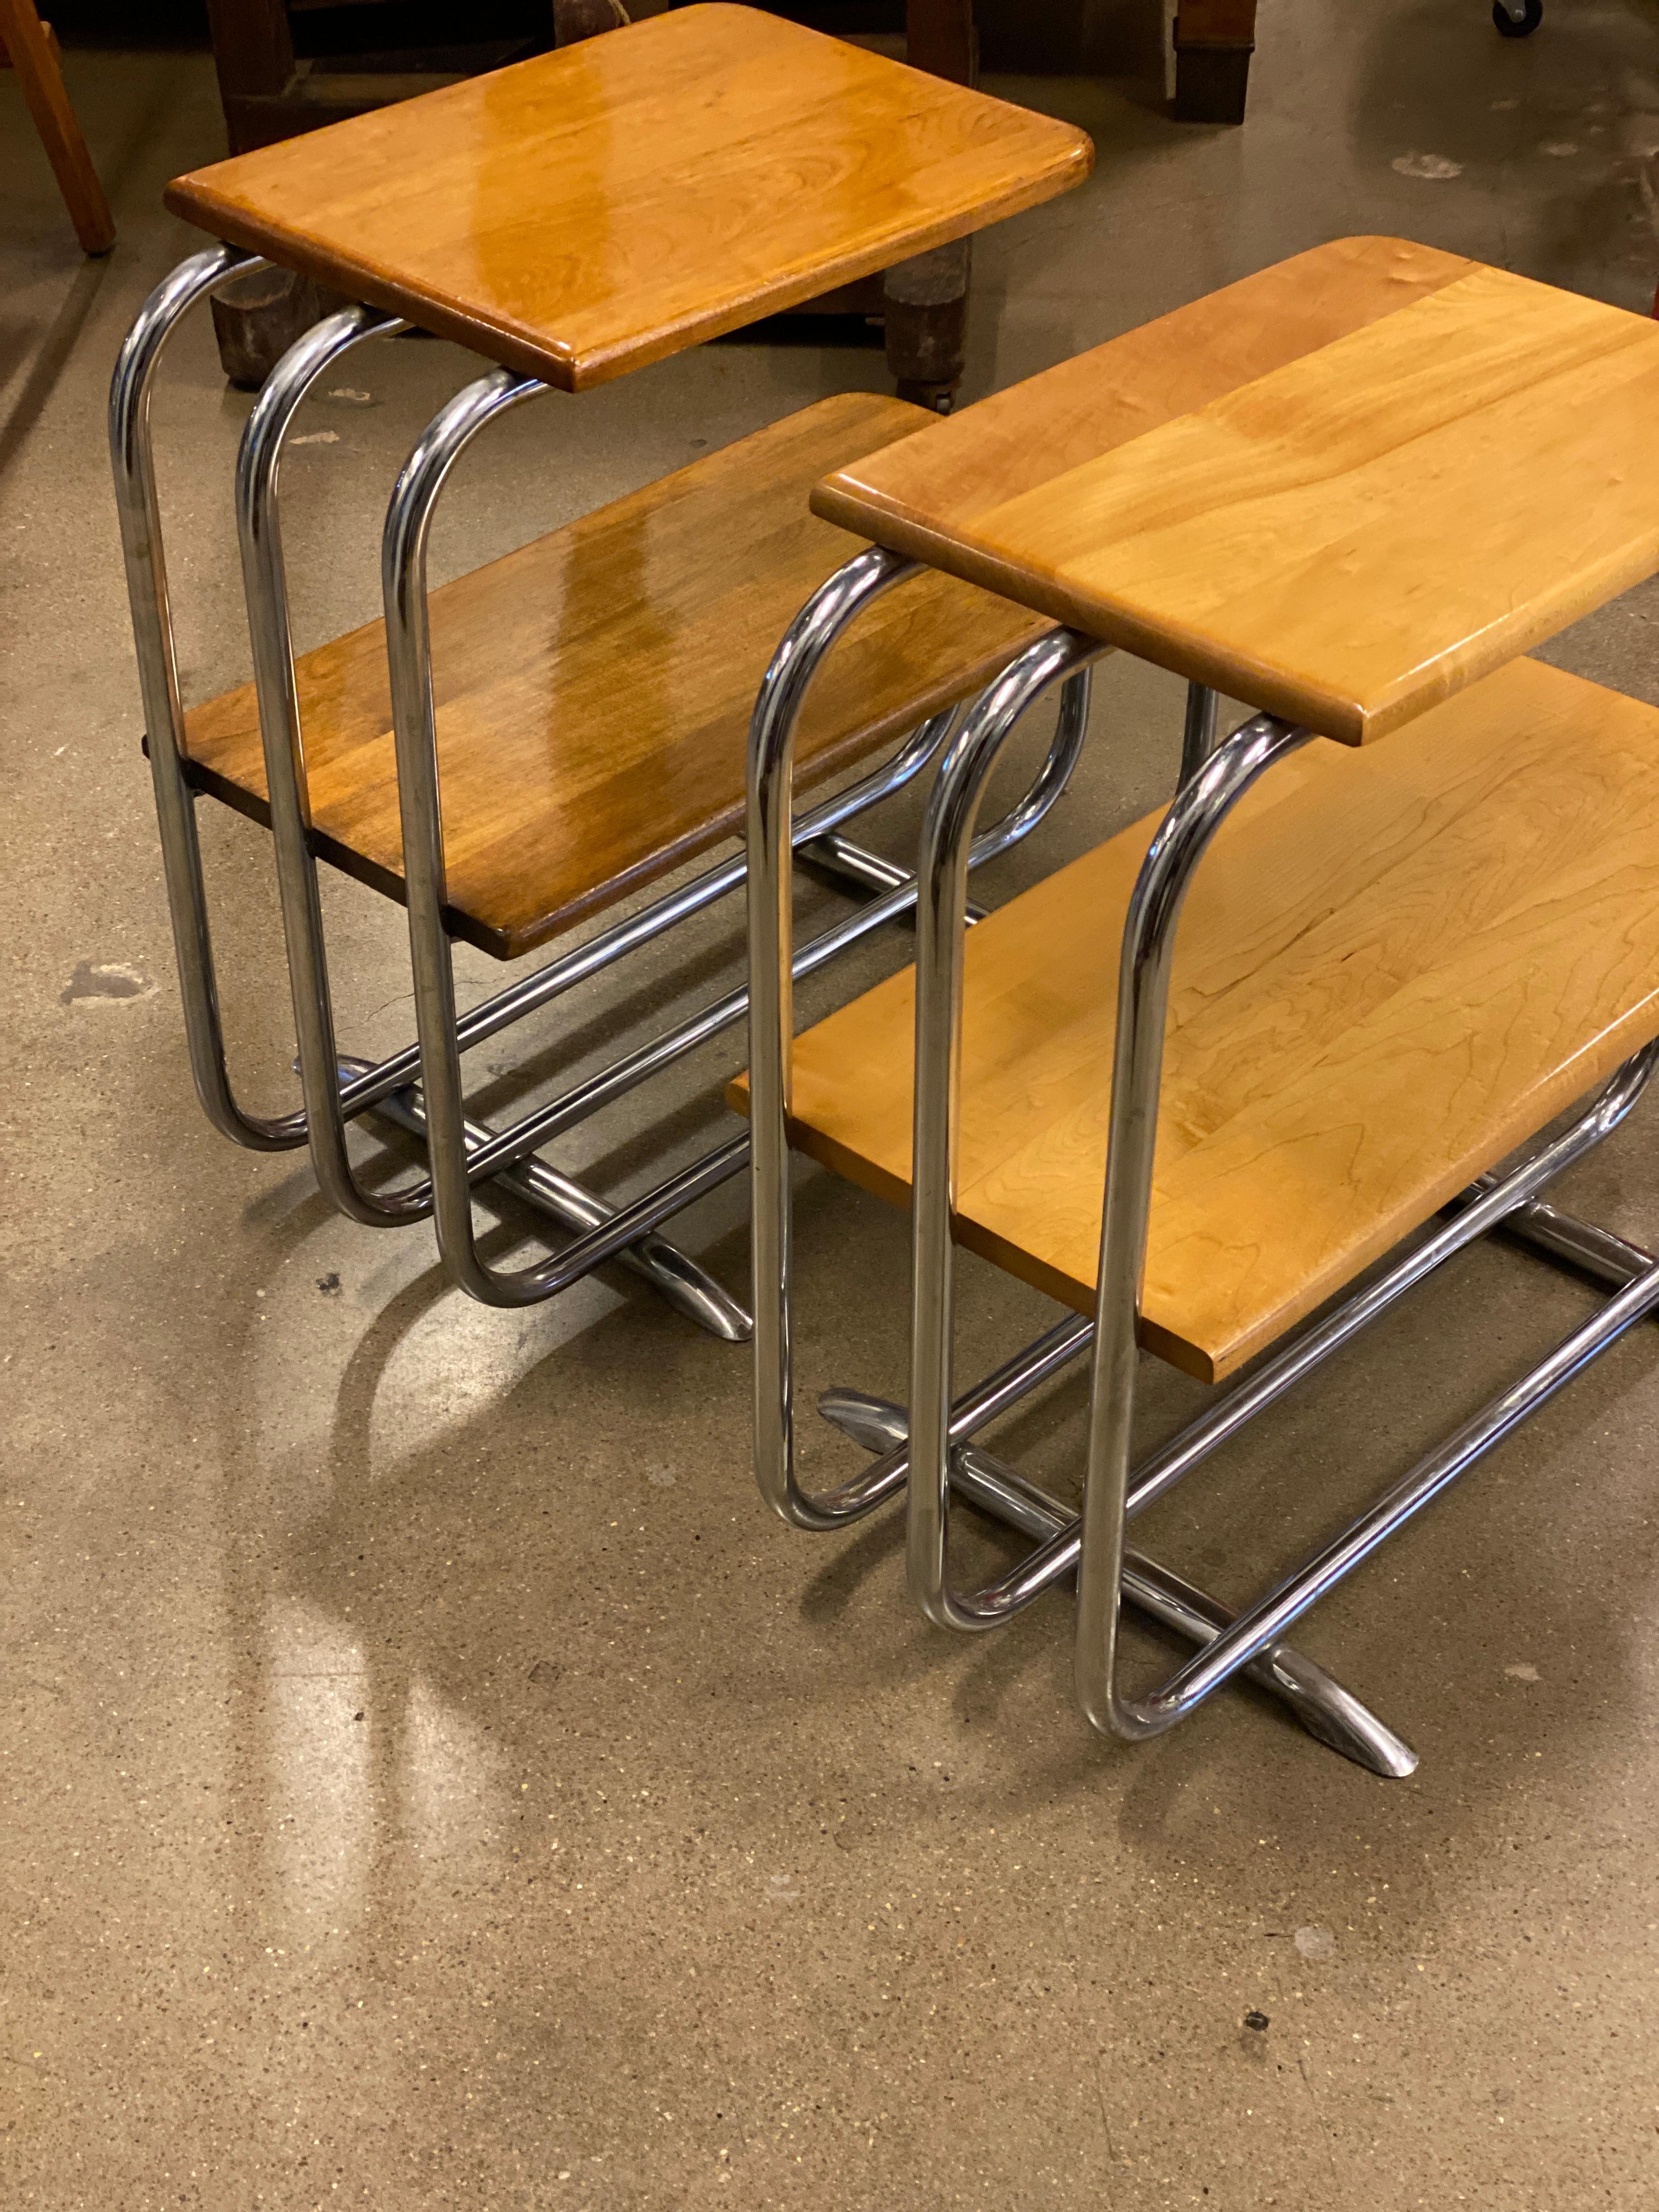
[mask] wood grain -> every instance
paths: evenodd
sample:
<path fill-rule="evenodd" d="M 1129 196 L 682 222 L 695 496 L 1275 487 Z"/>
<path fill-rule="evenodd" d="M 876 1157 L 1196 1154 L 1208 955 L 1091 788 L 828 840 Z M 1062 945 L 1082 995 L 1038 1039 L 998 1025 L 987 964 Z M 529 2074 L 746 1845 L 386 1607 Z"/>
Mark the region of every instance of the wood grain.
<path fill-rule="evenodd" d="M 1389 732 L 1659 567 L 1659 328 L 1650 319 L 1479 265 L 1450 277 L 1443 264 L 1404 305 L 1136 430 L 1118 399 L 1113 346 L 1091 356 L 1106 428 L 1093 455 L 1062 456 L 1041 480 L 1030 461 L 998 467 L 1019 434 L 1021 395 L 1034 439 L 1049 400 L 1042 378 L 1000 398 L 982 468 L 972 441 L 977 409 L 934 430 L 872 466 L 843 472 L 814 499 L 815 510 L 1234 696 L 1356 744 Z M 1313 255 L 1268 274 L 1306 282 Z M 1073 363 L 1073 391 L 1090 373 Z"/>
<path fill-rule="evenodd" d="M 432 593 L 431 617 L 449 904 L 455 933 L 503 959 L 526 951 L 732 834 L 742 817 L 747 727 L 761 677 L 784 629 L 815 587 L 859 547 L 807 511 L 807 489 L 829 465 L 913 431 L 923 410 L 881 395 L 850 394 L 828 399 Z M 890 742 L 937 708 L 976 690 L 1047 622 L 951 579 L 927 574 L 896 587 L 863 617 L 830 654 L 809 697 L 797 744 L 801 781 L 808 784 Z M 296 665 L 313 822 L 323 856 L 390 896 L 402 898 L 401 842 L 383 629 L 376 623 L 303 656 Z M 249 684 L 189 713 L 185 744 L 197 784 L 262 821 L 269 819 L 256 702 Z"/>
<path fill-rule="evenodd" d="M 1389 238 L 1361 238 L 1321 246 L 1225 287 L 933 424 L 915 437 L 883 450 L 878 466 L 852 465 L 831 476 L 813 492 L 813 508 L 830 521 L 943 565 L 983 514 L 1462 278 L 1477 265 L 1462 258 Z"/>
<path fill-rule="evenodd" d="M 1318 743 L 1273 772 L 1231 817 L 1195 878 L 1177 935 L 1145 1294 L 1145 1341 L 1179 1367 L 1212 1382 L 1259 1352 L 1659 1031 L 1659 713 L 1536 662 L 1521 660 L 1426 715 L 1389 745 L 1359 755 Z M 959 1241 L 1063 1302 L 1092 1311 L 1102 1212 L 1118 950 L 1129 892 L 1157 820 L 1151 817 L 1022 896 L 970 931 L 967 945 L 957 1227 Z M 908 1203 L 914 971 L 905 970 L 798 1039 L 793 1079 L 793 1140 L 815 1158 L 891 1201 Z"/>
<path fill-rule="evenodd" d="M 183 176 L 167 188 L 167 208 L 210 232 L 567 390 L 584 389 L 1043 201 L 1086 176 L 1093 149 L 1081 131 L 748 8 L 701 4 Z"/>

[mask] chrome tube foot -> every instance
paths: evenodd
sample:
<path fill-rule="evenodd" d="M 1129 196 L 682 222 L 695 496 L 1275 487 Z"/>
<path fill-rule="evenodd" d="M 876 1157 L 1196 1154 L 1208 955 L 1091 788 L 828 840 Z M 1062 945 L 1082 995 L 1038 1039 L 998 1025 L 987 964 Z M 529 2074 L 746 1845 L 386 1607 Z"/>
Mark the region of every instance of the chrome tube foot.
<path fill-rule="evenodd" d="M 1305 1656 L 1282 1642 L 1271 1647 L 1243 1671 L 1258 1686 L 1285 1705 L 1308 1734 L 1352 1762 L 1385 1778 L 1404 1778 L 1416 1769 L 1419 1755 L 1349 1691 Z M 1075 1513 L 977 1445 L 956 1444 L 951 1450 L 951 1488 L 966 1504 L 1042 1544 L 1063 1537 L 1078 1525 Z M 1236 1617 L 1223 1603 L 1142 1553 L 1127 1553 L 1121 1583 L 1123 1595 L 1136 1609 L 1201 1649 L 1231 1626 Z M 904 1408 L 870 1394 L 837 1388 L 820 1396 L 821 1415 L 872 1454 L 878 1455 L 904 1450 L 909 1435 Z"/>
<path fill-rule="evenodd" d="M 721 1340 L 731 1343 L 748 1342 L 753 1331 L 750 1315 L 710 1273 L 655 1231 L 648 1230 L 611 1256 L 648 1284 L 674 1309 Z M 597 1231 L 618 1217 L 618 1210 L 544 1160 L 532 1158 L 501 1170 L 493 1179 L 544 1216 L 580 1234 Z M 424 1140 L 428 1123 L 419 1089 L 409 1085 L 380 1098 L 370 1110 Z M 493 1139 L 494 1130 L 470 1120 L 464 1125 L 469 1153 Z M 368 1063 L 342 1056 L 338 1063 L 343 1082 L 368 1073 Z M 736 1174 L 747 1162 L 738 1156 L 726 1171 Z"/>

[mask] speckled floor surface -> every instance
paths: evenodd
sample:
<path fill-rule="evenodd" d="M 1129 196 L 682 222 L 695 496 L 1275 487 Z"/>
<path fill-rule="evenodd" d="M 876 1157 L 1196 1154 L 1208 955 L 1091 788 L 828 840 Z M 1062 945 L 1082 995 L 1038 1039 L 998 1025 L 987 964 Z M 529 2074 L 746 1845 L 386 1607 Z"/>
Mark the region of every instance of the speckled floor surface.
<path fill-rule="evenodd" d="M 1301 1638 L 1421 1750 L 1412 1780 L 1383 1784 L 1317 1748 L 1254 1694 L 1226 1693 L 1170 1739 L 1133 1752 L 1092 1740 L 1069 1704 L 1066 1597 L 970 1645 L 925 1629 L 907 1604 L 892 1524 L 815 1542 L 764 1515 L 746 1464 L 747 1364 L 615 1276 L 520 1316 L 484 1310 L 443 1286 L 425 1231 L 382 1238 L 331 1216 L 294 1159 L 243 1156 L 211 1133 L 190 1098 L 101 440 L 107 368 L 137 301 L 190 242 L 158 210 L 161 183 L 222 145 L 204 57 L 71 53 L 69 71 L 122 225 L 106 264 L 78 259 L 11 83 L 0 79 L 0 490 L 6 1309 L 0 1507 L 0 2203 L 43 2212 L 704 2207 L 1018 2212 L 1028 2207 L 1635 2212 L 1659 2202 L 1654 1458 L 1659 1380 L 1651 1328 L 1622 1346 L 1305 1625 Z M 1014 83 L 1096 131 L 1101 162 L 1088 188 L 981 245 L 969 392 L 1008 380 L 1302 246 L 1356 229 L 1404 232 L 1643 308 L 1659 271 L 1646 173 L 1659 139 L 1659 19 L 1637 0 L 1560 1 L 1529 45 L 1499 42 L 1481 0 L 1264 0 L 1252 119 L 1242 134 L 1173 126 L 1138 86 Z M 1502 1249 L 1470 1254 L 1158 1516 L 1152 1547 L 1239 1598 L 1590 1309 L 1582 1286 Z M 878 353 L 721 345 L 508 421 L 470 461 L 441 522 L 436 565 L 451 573 L 827 391 L 882 380 Z M 286 480 L 303 642 L 371 615 L 380 501 L 416 428 L 468 368 L 453 349 L 404 341 L 366 350 L 309 410 Z M 157 400 L 186 689 L 202 696 L 245 672 L 227 487 L 245 413 L 192 327 Z M 902 1224 L 817 1175 L 802 1183 L 803 1382 L 902 1389 Z M 1106 667 L 1085 769 L 1039 843 L 1003 865 L 1003 890 L 1101 837 L 1167 787 L 1178 745 L 1179 686 L 1120 660 Z M 254 1103 L 282 1098 L 289 1047 L 263 836 L 210 805 L 203 815 L 234 1060 Z M 531 1095 L 737 973 L 732 911 L 612 988 L 580 993 L 535 1030 L 529 1076 L 486 1053 L 486 1104 Z M 742 1052 L 731 1038 L 560 1155 L 615 1190 L 727 1127 L 717 1089 Z M 343 1035 L 390 1049 L 410 1027 L 401 917 L 354 884 L 330 883 Z M 1641 1239 L 1659 1235 L 1650 1105 L 1574 1181 L 1571 1201 Z M 1559 641 L 1564 662 L 1652 699 L 1656 597 L 1639 592 Z M 967 1261 L 963 1360 L 990 1365 L 1051 1310 Z M 1001 1446 L 1059 1484 L 1076 1468 L 1080 1401 L 1067 1385 L 1008 1425 Z M 741 1213 L 730 1190 L 685 1219 L 682 1239 L 742 1285 Z M 1149 1436 L 1193 1407 L 1197 1387 L 1158 1370 L 1145 1393 Z M 818 1429 L 811 1465 L 849 1471 L 854 1449 Z M 862 962 L 869 975 L 906 957 L 896 933 Z"/>

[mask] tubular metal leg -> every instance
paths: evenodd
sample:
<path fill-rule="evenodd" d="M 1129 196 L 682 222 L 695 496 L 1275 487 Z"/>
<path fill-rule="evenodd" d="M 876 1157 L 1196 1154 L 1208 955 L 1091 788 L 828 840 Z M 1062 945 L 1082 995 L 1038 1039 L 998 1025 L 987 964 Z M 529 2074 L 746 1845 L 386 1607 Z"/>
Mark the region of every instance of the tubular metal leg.
<path fill-rule="evenodd" d="M 321 1189 L 339 1212 L 368 1226 L 392 1226 L 422 1218 L 431 1210 L 426 1188 L 374 1196 L 362 1189 L 349 1161 L 308 796 L 277 496 L 281 450 L 295 415 L 316 379 L 355 346 L 371 337 L 393 334 L 403 323 L 353 306 L 317 325 L 287 351 L 267 380 L 241 440 L 236 477 L 236 510 L 268 793 L 307 1132 L 313 1169 Z"/>
<path fill-rule="evenodd" d="M 422 1093 L 428 1121 L 434 1216 L 441 1253 L 453 1279 L 485 1304 L 517 1307 L 550 1296 L 568 1279 L 568 1253 L 513 1273 L 489 1267 L 478 1255 L 471 1213 L 471 1182 L 515 1159 L 742 1015 L 742 995 L 716 1006 L 468 1153 L 449 944 L 443 925 L 444 863 L 425 574 L 431 516 L 448 471 L 473 437 L 498 416 L 543 387 L 501 369 L 479 380 L 442 408 L 417 443 L 392 495 L 383 544 L 382 571 Z M 853 917 L 833 950 L 908 904 L 915 892 L 904 885 Z M 1036 787 L 1005 827 L 1007 842 L 1027 832 L 1057 794 L 1063 776 Z M 730 1150 L 725 1146 L 660 1188 L 662 1199 L 714 1171 Z M 924 756 L 941 734 L 937 720 L 917 735 Z M 629 1212 L 645 1206 L 653 1220 L 665 1217 L 650 1194 Z"/>
<path fill-rule="evenodd" d="M 511 1274 L 489 1267 L 478 1255 L 471 1213 L 471 1173 L 450 945 L 443 918 L 445 878 L 426 580 L 427 550 L 433 511 L 449 471 L 473 437 L 495 417 L 544 388 L 537 380 L 496 369 L 464 389 L 441 409 L 418 441 L 392 492 L 383 538 L 382 574 L 416 1022 L 433 1204 L 441 1252 L 453 1280 L 486 1304 L 512 1308 L 546 1298 L 620 1248 L 624 1226 L 639 1237 L 742 1165 L 741 1151 L 724 1146 L 590 1230 L 576 1246 Z"/>
<path fill-rule="evenodd" d="M 1080 1705 L 1096 1727 L 1134 1741 L 1162 1732 L 1284 1634 L 1288 1626 L 1400 1526 L 1659 1302 L 1659 1265 L 1634 1277 L 1592 1320 L 1423 1461 L 1321 1553 L 1285 1579 L 1150 1696 L 1128 1699 L 1118 1690 L 1115 1663 L 1138 1340 L 1139 1285 L 1144 1267 L 1169 980 L 1176 922 L 1193 872 L 1230 809 L 1269 766 L 1304 741 L 1307 733 L 1262 715 L 1239 730 L 1176 801 L 1148 854 L 1130 904 L 1121 973 L 1079 1583 L 1077 1679 Z M 1658 1054 L 1650 1047 L 1629 1063 L 1578 1124 L 1511 1176 L 1491 1182 L 1462 1216 L 1422 1249 L 1431 1254 L 1449 1234 L 1490 1226 L 1622 1118 L 1650 1077 Z M 1231 1413 L 1275 1395 L 1327 1348 L 1320 1340 L 1362 1326 L 1371 1293 L 1364 1293 L 1244 1385 L 1206 1426 L 1218 1442 Z M 1164 1487 L 1155 1479 L 1136 1485 L 1136 1501 Z"/>
<path fill-rule="evenodd" d="M 1218 739 L 1219 697 L 1212 689 L 1195 682 L 1188 683 L 1179 784 L 1183 788 L 1193 781 L 1216 749 Z"/>
<path fill-rule="evenodd" d="M 793 1216 L 787 1115 L 793 1040 L 793 981 L 800 967 L 793 952 L 792 870 L 793 739 L 802 703 L 825 653 L 864 607 L 915 569 L 916 563 L 872 548 L 849 562 L 814 594 L 786 632 L 760 688 L 750 732 L 748 812 L 751 1235 L 756 1358 L 755 1466 L 762 1497 L 790 1525 L 819 1533 L 840 1527 L 880 1502 L 855 1484 L 817 1498 L 801 1487 L 795 1469 L 791 1323 Z M 1029 834 L 1064 787 L 1087 731 L 1091 664 L 1106 649 L 1090 641 L 1052 672 L 1067 676 L 1054 738 L 1031 789 L 1002 821 L 974 842 L 963 872 Z M 915 885 L 888 896 L 915 899 Z"/>
<path fill-rule="evenodd" d="M 747 1312 L 710 1274 L 648 1228 L 613 1255 L 618 1262 L 650 1284 L 668 1304 L 715 1336 L 731 1343 L 747 1342 L 752 1330 Z M 616 1224 L 633 1210 L 615 1208 L 544 1162 L 532 1158 L 501 1171 L 494 1180 L 548 1218 L 581 1233 L 601 1231 L 614 1238 Z M 412 1086 L 385 1094 L 372 1109 L 401 1129 L 425 1139 L 427 1127 L 423 1100 L 418 1089 Z M 482 1146 L 491 1133 L 470 1121 L 465 1125 L 469 1148 Z M 592 1248 L 584 1241 L 564 1249 L 560 1256 L 568 1265 L 583 1259 Z M 734 1175 L 746 1164 L 746 1148 L 739 1139 L 726 1172 Z M 365 1073 L 368 1063 L 341 1058 L 343 1077 Z M 693 1195 L 715 1186 L 711 1179 Z M 588 1268 L 601 1263 L 594 1257 L 586 1261 Z"/>
<path fill-rule="evenodd" d="M 999 1619 L 951 1591 L 946 1565 L 953 1326 L 954 1246 L 951 1230 L 967 864 L 977 810 L 995 757 L 1030 704 L 1054 681 L 1100 651 L 1097 641 L 1060 629 L 1028 647 L 981 696 L 945 757 L 929 801 L 921 839 L 917 933 L 912 1239 L 911 1468 L 908 1488 L 907 1559 L 910 1589 L 927 1616 L 938 1625 L 965 1629 L 994 1626 Z"/>
<path fill-rule="evenodd" d="M 112 459 L 165 877 L 193 1079 L 204 1109 L 219 1131 L 250 1150 L 273 1152 L 296 1148 L 307 1140 L 304 1116 L 297 1113 L 264 1119 L 246 1114 L 233 1094 L 228 1075 L 192 792 L 185 776 L 183 727 L 149 420 L 153 380 L 163 349 L 184 315 L 229 276 L 263 266 L 258 258 L 217 246 L 192 256 L 173 271 L 148 299 L 122 345 L 112 381 L 108 416 Z"/>
<path fill-rule="evenodd" d="M 356 344 L 402 329 L 402 323 L 355 307 L 324 321 L 290 348 L 267 381 L 242 439 L 237 479 L 237 507 L 266 774 L 312 1161 L 321 1188 L 340 1212 L 367 1226 L 388 1227 L 426 1218 L 433 1211 L 430 1181 L 380 1198 L 362 1190 L 349 1160 L 341 1078 L 370 1073 L 363 1062 L 343 1063 L 337 1051 L 309 810 L 277 497 L 281 447 L 298 407 L 317 378 Z M 632 1260 L 635 1270 L 682 1311 L 728 1341 L 745 1340 L 748 1318 L 712 1277 L 659 1237 L 649 1236 Z M 515 1175 L 518 1193 L 547 1212 L 550 1197 L 558 1199 L 557 1218 L 591 1233 L 603 1231 L 617 1212 L 544 1164 L 533 1161 Z M 384 1109 L 406 1127 L 423 1126 L 406 1092 L 385 1098 Z M 473 1131 L 480 1146 L 494 1133 Z M 559 1258 L 568 1265 L 574 1247 Z"/>

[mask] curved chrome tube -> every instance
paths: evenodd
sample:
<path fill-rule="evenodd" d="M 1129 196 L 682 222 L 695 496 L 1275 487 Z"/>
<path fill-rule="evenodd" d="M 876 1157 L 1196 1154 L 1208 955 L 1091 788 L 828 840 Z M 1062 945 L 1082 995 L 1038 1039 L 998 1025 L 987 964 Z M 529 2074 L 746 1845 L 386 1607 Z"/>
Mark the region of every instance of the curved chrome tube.
<path fill-rule="evenodd" d="M 795 724 L 812 677 L 834 641 L 864 608 L 914 570 L 917 564 L 874 547 L 854 557 L 816 591 L 786 632 L 762 681 L 751 723 L 748 765 L 747 828 L 752 1308 L 755 1364 L 754 1454 L 761 1496 L 789 1523 L 809 1529 L 824 1527 L 795 1476 L 791 1323 L 792 1213 L 787 1121 L 793 1031 L 793 771 Z"/>
<path fill-rule="evenodd" d="M 1128 1700 L 1118 1692 L 1110 1656 L 1083 1643 L 1082 1591 L 1091 1569 L 1091 1492 L 1085 1492 L 1079 1602 L 1078 1668 L 1079 1700 L 1097 1728 L 1135 1741 L 1163 1732 L 1284 1634 L 1290 1626 L 1400 1527 L 1612 1343 L 1659 1305 L 1659 1265 L 1650 1265 L 1631 1277 L 1619 1293 L 1550 1355 L 1428 1454 L 1334 1540 L 1240 1615 L 1215 1642 L 1148 1697 Z M 1331 1317 L 1327 1328 L 1354 1315 L 1344 1338 L 1375 1316 L 1376 1293 L 1408 1269 L 1416 1281 L 1443 1257 L 1449 1237 L 1465 1243 L 1512 1213 L 1523 1218 L 1532 1194 L 1594 1147 L 1624 1120 L 1659 1066 L 1659 1042 L 1626 1061 L 1578 1120 L 1510 1176 L 1481 1179 L 1455 1218 L 1380 1284 Z M 1326 1333 L 1318 1327 L 1232 1395 L 1235 1404 L 1267 1387 L 1275 1397 L 1314 1362 L 1304 1354 Z M 1097 1398 L 1091 1403 L 1090 1480 L 1093 1480 L 1097 1437 L 1115 1452 L 1133 1408 L 1124 1408 L 1116 1420 Z M 1136 1487 L 1147 1504 L 1183 1471 L 1179 1437 Z M 1239 1424 L 1212 1419 L 1217 1443 Z M 1231 1405 L 1212 1410 L 1224 1418 Z"/>
<path fill-rule="evenodd" d="M 1176 925 L 1193 872 L 1233 806 L 1270 768 L 1310 740 L 1313 733 L 1267 714 L 1244 722 L 1177 794 L 1146 857 L 1128 905 L 1120 974 L 1091 1402 L 1082 1553 L 1079 1570 L 1076 1662 L 1079 1702 L 1094 1723 L 1133 1736 L 1148 1732 L 1115 1695 L 1115 1679 L 1141 1286 L 1150 1207 L 1166 1012 Z"/>
<path fill-rule="evenodd" d="M 295 413 L 317 378 L 356 344 L 404 328 L 402 321 L 360 306 L 346 308 L 314 326 L 288 349 L 266 380 L 246 425 L 239 452 L 235 486 L 236 513 L 307 1129 L 314 1172 L 325 1194 L 339 1212 L 368 1226 L 392 1226 L 423 1218 L 432 1208 L 427 1185 L 374 1198 L 361 1188 L 349 1162 L 315 857 L 310 836 L 310 814 L 278 504 L 278 477 L 283 444 Z"/>
<path fill-rule="evenodd" d="M 982 695 L 942 764 L 926 815 L 919 862 L 914 1114 L 911 1425 L 906 1560 L 911 1592 L 928 1618 L 941 1626 L 966 1629 L 994 1626 L 1002 1614 L 986 1615 L 950 1590 L 947 1568 L 954 1253 L 951 1229 L 959 1059 L 959 1030 L 969 858 L 977 808 L 997 756 L 1030 707 L 1056 681 L 1073 675 L 1103 651 L 1100 641 L 1058 629 L 1026 649 Z"/>
<path fill-rule="evenodd" d="M 869 603 L 915 569 L 916 563 L 873 547 L 845 565 L 811 598 L 784 636 L 760 688 L 750 732 L 748 813 L 751 1238 L 756 1359 L 755 1466 L 761 1496 L 791 1526 L 821 1534 L 872 1510 L 890 1491 L 867 1477 L 815 1497 L 800 1486 L 795 1472 L 790 1302 L 792 1292 L 792 1201 L 787 1116 L 793 1035 L 793 981 L 805 963 L 793 953 L 792 868 L 793 750 L 795 724 L 816 671 L 834 641 Z M 1012 846 L 1036 827 L 1066 786 L 1087 731 L 1091 665 L 1106 648 L 1091 640 L 1072 660 L 1054 735 L 1033 784 L 1007 815 L 973 842 L 963 873 Z M 905 883 L 867 911 L 901 912 L 921 895 L 919 883 Z"/>
<path fill-rule="evenodd" d="M 203 1109 L 220 1132 L 250 1150 L 270 1152 L 295 1149 L 307 1141 L 304 1115 L 297 1112 L 267 1119 L 247 1115 L 236 1102 L 228 1075 L 192 792 L 185 775 L 183 727 L 149 420 L 152 385 L 162 351 L 183 316 L 226 278 L 264 265 L 259 258 L 220 245 L 198 252 L 176 267 L 145 301 L 120 349 L 112 380 L 109 404 L 110 447 L 161 851 L 193 1079 Z"/>
<path fill-rule="evenodd" d="M 430 520 L 448 472 L 472 438 L 497 416 L 544 388 L 538 381 L 497 369 L 464 389 L 441 410 L 418 440 L 391 496 L 382 545 L 382 577 L 423 1110 L 428 1139 L 431 1199 L 441 1252 L 452 1280 L 484 1304 L 511 1309 L 545 1299 L 627 1244 L 651 1268 L 658 1224 L 744 1166 L 744 1140 L 722 1146 L 592 1225 L 577 1243 L 532 1267 L 509 1273 L 489 1267 L 478 1255 L 471 1212 L 471 1180 L 520 1158 L 546 1133 L 526 1127 L 486 1139 L 491 1157 L 477 1164 L 469 1153 L 450 945 L 444 921 L 445 872 L 426 580 Z M 706 1305 L 720 1310 L 718 1334 L 736 1341 L 748 1334 L 747 1316 L 696 1263 L 675 1254 L 680 1277 L 696 1281 Z M 706 881 L 686 888 L 687 912 L 716 895 Z"/>
<path fill-rule="evenodd" d="M 1310 1735 L 1368 1770 L 1391 1779 L 1410 1775 L 1419 1764 L 1416 1752 L 1354 1695 L 1305 1656 L 1280 1642 L 1258 1656 L 1243 1670 L 1258 1686 L 1284 1703 Z M 1064 1504 L 976 1444 L 953 1446 L 951 1473 L 951 1488 L 969 1504 L 1033 1538 L 1045 1553 L 1054 1539 L 1077 1529 L 1077 1516 Z M 1235 1617 L 1224 1604 L 1155 1560 L 1132 1550 L 1127 1552 L 1122 1589 L 1127 1601 L 1188 1641 L 1204 1647 L 1230 1626 Z M 908 1465 L 908 1416 L 903 1407 L 862 1393 L 837 1391 L 820 1399 L 819 1410 L 867 1449 Z M 1048 1354 L 1045 1371 L 1051 1371 L 1073 1348 L 1061 1334 L 1077 1328 L 1091 1335 L 1092 1325 L 1074 1316 L 1040 1340 Z M 1018 1380 L 1024 1354 L 972 1393 L 975 1401 L 990 1391 L 1003 1379 Z M 958 1406 L 952 1432 L 962 1427 L 963 1407 Z"/>

